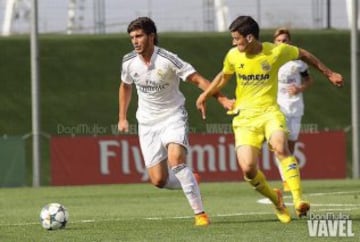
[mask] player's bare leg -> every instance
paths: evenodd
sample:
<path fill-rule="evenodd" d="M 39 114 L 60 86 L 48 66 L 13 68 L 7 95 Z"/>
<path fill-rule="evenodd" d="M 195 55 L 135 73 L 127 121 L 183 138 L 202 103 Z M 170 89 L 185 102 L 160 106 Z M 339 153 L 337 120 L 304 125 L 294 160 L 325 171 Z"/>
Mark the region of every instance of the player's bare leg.
<path fill-rule="evenodd" d="M 276 131 L 271 135 L 270 144 L 276 156 L 280 161 L 283 174 L 292 194 L 296 213 L 298 217 L 306 216 L 310 206 L 309 202 L 303 200 L 302 195 L 302 191 L 300 175 L 300 170 L 297 162 L 295 158 L 290 152 L 288 148 L 288 143 L 286 135 L 284 131 Z"/>
<path fill-rule="evenodd" d="M 148 168 L 148 173 L 150 178 L 150 182 L 155 186 L 159 188 L 163 188 L 172 189 L 181 188 L 180 184 L 178 180 L 175 176 L 175 175 L 171 174 L 168 167 L 167 160 L 164 160 L 152 167 Z"/>
<path fill-rule="evenodd" d="M 203 204 L 198 183 L 191 169 L 185 164 L 186 158 L 186 152 L 184 147 L 178 144 L 172 143 L 168 145 L 168 157 L 169 165 L 172 170 L 179 181 L 186 197 L 190 205 L 194 212 L 195 216 L 195 225 L 200 226 L 209 225 L 210 221 L 207 215 L 204 211 Z"/>
<path fill-rule="evenodd" d="M 290 215 L 283 201 L 281 192 L 270 187 L 264 175 L 257 167 L 257 162 L 259 154 L 259 150 L 251 146 L 245 145 L 237 148 L 237 155 L 240 166 L 244 174 L 244 179 L 257 191 L 264 196 L 270 199 L 270 201 L 274 204 L 275 208 L 275 213 L 278 219 L 283 223 L 287 223 L 291 221 Z"/>

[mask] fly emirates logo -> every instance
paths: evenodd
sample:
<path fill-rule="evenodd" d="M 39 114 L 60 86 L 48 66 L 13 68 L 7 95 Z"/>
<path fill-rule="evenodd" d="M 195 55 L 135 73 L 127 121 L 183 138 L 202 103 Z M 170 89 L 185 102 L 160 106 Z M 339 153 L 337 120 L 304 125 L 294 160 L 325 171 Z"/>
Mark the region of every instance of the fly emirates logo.
<path fill-rule="evenodd" d="M 233 143 L 228 141 L 225 136 L 220 135 L 213 139 L 207 138 L 205 142 L 191 142 L 192 144 L 189 148 L 187 156 L 187 164 L 191 167 L 200 172 L 238 172 L 240 168 L 239 168 Z M 125 139 L 98 140 L 99 151 L 100 173 L 103 175 L 109 175 L 113 172 L 120 172 L 118 171 L 112 171 L 110 168 L 110 162 L 120 162 L 121 166 L 121 173 L 127 175 L 136 174 L 141 174 L 142 181 L 148 180 L 146 168 L 142 159 L 140 147 L 137 144 L 131 143 Z M 275 169 L 276 165 L 273 161 L 272 153 L 268 150 L 267 145 L 264 145 L 262 149 L 262 158 L 260 165 L 263 170 L 268 170 Z M 304 143 L 298 142 L 295 147 L 295 155 L 297 158 L 300 168 L 306 164 L 306 157 L 303 152 L 304 148 Z M 198 140 L 204 140 L 199 138 Z"/>

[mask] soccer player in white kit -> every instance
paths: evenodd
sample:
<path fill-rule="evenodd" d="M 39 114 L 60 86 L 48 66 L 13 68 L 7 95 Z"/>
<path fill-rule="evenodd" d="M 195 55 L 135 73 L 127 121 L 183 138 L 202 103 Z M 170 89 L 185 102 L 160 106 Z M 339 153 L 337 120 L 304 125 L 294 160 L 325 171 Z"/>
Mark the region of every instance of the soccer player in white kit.
<path fill-rule="evenodd" d="M 131 97 L 133 83 L 136 87 L 138 98 L 138 108 L 136 114 L 138 123 L 139 139 L 141 148 L 151 183 L 157 187 L 171 189 L 182 188 L 187 199 L 195 215 L 195 226 L 209 225 L 210 221 L 204 210 L 199 187 L 195 176 L 192 171 L 186 164 L 186 153 L 188 145 L 188 116 L 185 106 L 185 98 L 179 89 L 180 79 L 190 82 L 204 90 L 211 84 L 195 70 L 193 66 L 179 58 L 177 55 L 157 46 L 158 38 L 155 24 L 149 17 L 139 17 L 130 23 L 127 30 L 129 34 L 134 50 L 123 57 L 120 88 L 119 89 L 119 119 L 118 128 L 120 132 L 128 131 L 127 112 Z M 234 102 L 217 93 L 216 98 L 225 108 L 230 109 Z"/>
<path fill-rule="evenodd" d="M 286 121 L 289 132 L 288 141 L 289 151 L 294 154 L 295 143 L 298 139 L 301 127 L 301 120 L 304 113 L 304 102 L 302 93 L 312 85 L 313 80 L 309 73 L 307 64 L 301 60 L 292 60 L 281 66 L 278 72 L 278 88 L 277 101 L 281 110 L 286 117 Z M 274 43 L 277 44 L 282 43 L 291 44 L 291 35 L 289 30 L 285 28 L 278 28 L 274 34 Z M 276 159 L 281 177 L 283 182 L 283 187 L 284 191 L 290 191 L 280 168 L 279 161 Z"/>

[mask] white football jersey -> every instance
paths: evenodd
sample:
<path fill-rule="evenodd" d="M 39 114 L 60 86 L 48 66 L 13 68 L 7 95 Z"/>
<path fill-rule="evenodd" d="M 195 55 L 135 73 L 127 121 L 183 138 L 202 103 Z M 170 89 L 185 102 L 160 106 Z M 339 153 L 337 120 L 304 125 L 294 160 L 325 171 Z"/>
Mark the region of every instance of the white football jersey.
<path fill-rule="evenodd" d="M 304 105 L 302 92 L 295 95 L 290 95 L 287 90 L 288 87 L 293 84 L 300 86 L 302 83 L 302 78 L 300 73 L 304 72 L 308 69 L 308 65 L 304 62 L 300 60 L 294 60 L 288 62 L 282 66 L 280 68 L 278 72 L 278 92 L 277 101 L 280 107 L 282 112 L 287 116 L 302 116 L 304 113 Z"/>
<path fill-rule="evenodd" d="M 186 112 L 184 108 L 185 100 L 184 95 L 179 91 L 180 79 L 185 81 L 188 76 L 196 71 L 193 66 L 179 58 L 176 54 L 170 52 L 162 48 L 155 46 L 155 48 L 151 58 L 151 63 L 148 67 L 135 51 L 134 51 L 124 56 L 122 63 L 121 80 L 125 83 L 130 84 L 134 83 L 136 87 L 138 95 L 138 108 L 135 116 L 140 124 L 151 124 L 162 120 L 166 117 L 168 117 L 177 112 Z"/>

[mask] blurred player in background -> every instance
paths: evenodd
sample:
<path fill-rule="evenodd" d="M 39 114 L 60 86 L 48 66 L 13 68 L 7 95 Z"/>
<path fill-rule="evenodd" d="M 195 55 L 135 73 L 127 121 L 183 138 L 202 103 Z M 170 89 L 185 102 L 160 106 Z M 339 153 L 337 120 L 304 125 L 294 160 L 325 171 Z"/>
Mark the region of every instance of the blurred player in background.
<path fill-rule="evenodd" d="M 139 140 L 146 167 L 152 184 L 159 188 L 176 189 L 182 188 L 189 203 L 195 214 L 195 226 L 201 226 L 210 224 L 208 216 L 204 211 L 203 204 L 197 180 L 191 169 L 186 164 L 186 156 L 188 144 L 188 115 L 185 109 L 185 96 L 179 91 L 180 79 L 186 80 L 204 90 L 211 84 L 195 70 L 193 66 L 179 58 L 177 55 L 157 46 L 158 38 L 155 24 L 149 17 L 139 17 L 131 22 L 128 27 L 128 31 L 134 50 L 123 57 L 120 88 L 119 89 L 119 117 L 118 128 L 120 132 L 127 132 L 129 125 L 127 119 L 127 112 L 131 98 L 133 83 L 136 87 L 138 96 L 138 108 L 136 114 L 139 130 Z M 226 108 L 230 108 L 234 102 L 219 94 L 215 94 L 218 101 Z"/>
<path fill-rule="evenodd" d="M 259 39 L 259 27 L 257 22 L 249 16 L 240 16 L 231 23 L 229 28 L 232 38 L 233 47 L 227 52 L 223 64 L 223 69 L 214 79 L 209 88 L 198 97 L 197 106 L 205 120 L 206 116 L 206 108 L 205 103 L 208 97 L 216 93 L 227 84 L 227 83 L 235 73 L 237 84 L 235 92 L 236 96 L 236 103 L 230 113 L 235 114 L 232 122 L 235 138 L 235 144 L 238 162 L 244 174 L 244 179 L 260 193 L 269 199 L 274 205 L 277 218 L 283 223 L 291 222 L 291 216 L 284 203 L 281 191 L 270 187 L 264 175 L 258 168 L 258 160 L 262 144 L 265 138 L 280 162 L 283 173 L 292 193 L 296 214 L 300 217 L 305 216 L 310 208 L 309 202 L 303 200 L 299 168 L 296 159 L 290 152 L 288 147 L 286 121 L 284 115 L 280 110 L 277 103 L 278 71 L 281 66 L 287 62 L 299 58 L 312 65 L 327 77 L 335 86 L 343 86 L 343 77 L 339 74 L 332 71 L 313 55 L 307 51 L 297 47 L 285 44 L 262 43 Z"/>
<path fill-rule="evenodd" d="M 312 85 L 313 80 L 309 73 L 308 66 L 303 60 L 292 60 L 280 67 L 278 74 L 278 88 L 277 101 L 280 107 L 281 111 L 285 114 L 287 127 L 289 131 L 288 140 L 289 152 L 294 155 L 295 144 L 298 139 L 301 127 L 301 120 L 304 113 L 304 102 L 302 93 Z M 291 35 L 289 30 L 285 28 L 280 28 L 275 31 L 273 38 L 275 44 L 285 43 L 286 44 L 291 44 Z M 276 160 L 283 183 L 283 191 L 290 191 L 281 168 L 279 159 Z"/>

